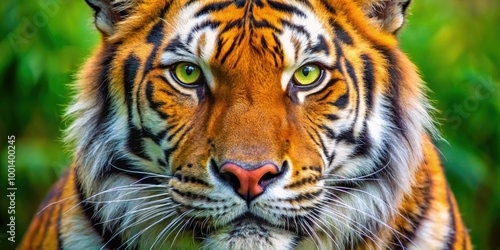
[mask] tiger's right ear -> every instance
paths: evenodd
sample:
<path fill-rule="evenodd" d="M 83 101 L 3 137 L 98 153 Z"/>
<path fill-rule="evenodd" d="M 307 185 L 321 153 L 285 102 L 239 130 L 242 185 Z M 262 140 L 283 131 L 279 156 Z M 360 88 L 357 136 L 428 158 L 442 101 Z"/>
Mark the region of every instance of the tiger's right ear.
<path fill-rule="evenodd" d="M 88 5 L 94 10 L 95 18 L 95 25 L 105 37 L 110 36 L 114 34 L 116 23 L 126 18 L 133 8 L 137 5 L 140 0 L 85 0 Z"/>
<path fill-rule="evenodd" d="M 411 0 L 354 0 L 359 3 L 363 11 L 373 24 L 388 32 L 396 34 L 401 28 L 404 24 L 406 17 L 407 9 L 411 2 Z"/>

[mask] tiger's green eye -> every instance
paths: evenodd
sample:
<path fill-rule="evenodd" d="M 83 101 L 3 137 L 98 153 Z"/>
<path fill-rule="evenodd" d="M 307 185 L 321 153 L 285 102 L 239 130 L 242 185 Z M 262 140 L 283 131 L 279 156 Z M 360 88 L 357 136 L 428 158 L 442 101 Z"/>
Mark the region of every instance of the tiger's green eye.
<path fill-rule="evenodd" d="M 322 74 L 322 69 L 318 66 L 314 64 L 307 64 L 298 69 L 294 74 L 294 79 L 296 84 L 300 86 L 308 86 L 313 84 L 317 82 L 321 76 Z"/>
<path fill-rule="evenodd" d="M 200 67 L 194 64 L 186 62 L 182 62 L 175 65 L 175 66 L 172 73 L 179 82 L 186 85 L 197 85 L 202 75 Z"/>

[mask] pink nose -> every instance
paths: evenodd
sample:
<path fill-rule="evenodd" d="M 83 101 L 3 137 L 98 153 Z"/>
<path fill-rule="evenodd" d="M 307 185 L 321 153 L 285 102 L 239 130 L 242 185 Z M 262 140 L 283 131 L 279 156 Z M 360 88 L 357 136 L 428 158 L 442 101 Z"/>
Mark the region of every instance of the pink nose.
<path fill-rule="evenodd" d="M 220 170 L 221 173 L 229 173 L 233 175 L 237 178 L 238 182 L 230 181 L 230 183 L 233 187 L 237 188 L 237 192 L 244 198 L 247 200 L 250 200 L 264 192 L 264 188 L 271 183 L 272 179 L 278 174 L 278 168 L 273 164 L 266 164 L 252 170 L 247 170 L 242 167 L 232 163 L 225 163 Z"/>

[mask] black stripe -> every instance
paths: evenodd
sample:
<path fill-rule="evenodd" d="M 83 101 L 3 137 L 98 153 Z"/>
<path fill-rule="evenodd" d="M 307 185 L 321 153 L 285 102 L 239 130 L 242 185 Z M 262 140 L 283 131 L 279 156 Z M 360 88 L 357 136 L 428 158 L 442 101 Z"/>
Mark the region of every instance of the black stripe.
<path fill-rule="evenodd" d="M 129 132 L 127 144 L 128 149 L 134 154 L 139 157 L 149 160 L 151 160 L 147 154 L 146 156 L 145 149 L 143 143 L 143 130 L 135 127 L 134 125 L 133 127 L 132 121 L 129 121 Z"/>
<path fill-rule="evenodd" d="M 155 134 L 148 129 L 146 128 L 142 131 L 144 131 L 144 136 L 149 138 L 153 140 L 157 145 L 161 145 L 161 140 L 162 142 L 165 138 L 167 131 L 165 130 L 163 130 Z"/>
<path fill-rule="evenodd" d="M 398 68 L 399 63 L 398 63 L 397 59 L 393 54 L 386 50 L 381 49 L 379 50 L 383 53 L 387 60 L 387 65 L 389 65 L 388 71 L 390 80 L 389 89 L 387 94 L 387 98 L 390 104 L 388 108 L 391 115 L 391 122 L 395 127 L 397 132 L 400 132 L 406 140 L 410 143 L 410 142 L 407 138 L 405 131 L 407 131 L 404 121 L 406 117 L 404 113 L 404 108 L 400 100 L 401 96 L 400 95 L 399 85 L 402 83 L 403 79 L 402 73 L 400 68 Z"/>
<path fill-rule="evenodd" d="M 333 19 L 329 19 L 329 22 L 332 27 L 333 27 L 335 34 L 335 39 L 337 39 L 341 41 L 343 43 L 348 45 L 352 45 L 353 44 L 353 40 L 343 27 L 334 20 Z"/>
<path fill-rule="evenodd" d="M 167 139 L 169 141 L 171 141 L 173 138 L 175 136 L 183 129 L 186 127 L 186 124 L 182 124 L 180 127 L 173 132 L 171 132 Z M 170 127 L 169 130 L 173 129 L 174 128 L 176 127 Z"/>
<path fill-rule="evenodd" d="M 166 78 L 164 75 L 155 75 L 154 78 L 162 81 L 165 83 L 170 85 L 170 83 Z M 181 92 L 175 88 L 170 88 L 176 92 L 176 94 L 181 95 L 185 97 L 190 97 L 190 95 Z M 160 92 L 161 92 L 170 96 L 172 96 L 174 95 L 171 91 L 163 89 L 156 90 Z"/>
<path fill-rule="evenodd" d="M 307 133 L 309 137 L 314 143 L 314 144 L 318 146 L 322 146 L 322 144 L 318 142 L 308 130 L 306 130 Z"/>
<path fill-rule="evenodd" d="M 165 6 L 162 9 L 160 13 L 160 17 L 162 18 L 165 17 L 166 14 L 169 10 L 173 1 L 171 0 L 167 2 L 165 2 Z"/>
<path fill-rule="evenodd" d="M 267 21 L 265 20 L 261 20 L 259 21 L 255 19 L 253 15 L 250 16 L 250 21 L 254 28 L 267 28 L 271 29 L 277 33 L 282 33 L 282 30 L 275 26 L 271 24 Z M 250 30 L 253 31 L 253 30 L 254 29 Z"/>
<path fill-rule="evenodd" d="M 136 77 L 141 64 L 139 58 L 132 54 L 130 54 L 125 61 L 123 66 L 124 82 L 124 86 L 126 101 L 129 113 L 129 117 L 131 117 L 132 106 L 133 100 L 133 85 L 134 87 Z"/>
<path fill-rule="evenodd" d="M 195 17 L 200 17 L 204 15 L 210 14 L 212 12 L 220 11 L 225 9 L 227 7 L 232 4 L 232 1 L 228 1 L 224 2 L 220 2 L 207 5 L 195 14 Z"/>
<path fill-rule="evenodd" d="M 164 23 L 161 19 L 153 26 L 149 33 L 147 37 L 146 42 L 154 45 L 154 47 L 147 59 L 143 70 L 143 76 L 141 82 L 138 84 L 142 84 L 146 76 L 154 67 L 155 60 L 157 52 L 162 43 L 162 39 L 164 39 Z M 139 85 L 139 89 L 141 89 L 141 85 Z M 136 99 L 139 100 L 139 98 Z"/>
<path fill-rule="evenodd" d="M 97 124 L 102 124 L 108 120 L 110 111 L 112 107 L 109 92 L 110 83 L 109 78 L 111 70 L 112 64 L 117 48 L 121 44 L 117 44 L 114 46 L 107 47 L 104 50 L 102 63 L 99 65 L 102 70 L 96 74 L 99 75 L 97 84 L 99 84 L 98 89 L 100 100 L 104 100 L 103 109 L 102 108 L 98 120 Z"/>
<path fill-rule="evenodd" d="M 147 43 L 158 45 L 161 44 L 161 43 L 164 38 L 163 32 L 164 24 L 163 20 L 160 20 L 152 27 L 146 39 Z"/>
<path fill-rule="evenodd" d="M 237 8 L 242 8 L 246 5 L 247 1 L 245 0 L 235 0 L 234 3 Z"/>
<path fill-rule="evenodd" d="M 322 96 L 315 102 L 322 102 L 329 98 L 332 94 L 334 91 L 330 89 L 329 88 L 333 86 L 339 81 L 341 81 L 341 79 L 337 78 L 331 78 L 328 83 L 325 85 L 324 89 L 329 89 L 326 93 L 322 93 Z M 333 102 L 327 102 L 327 104 L 333 105 Z"/>
<path fill-rule="evenodd" d="M 178 144 L 176 144 L 172 147 L 168 148 L 164 150 L 164 161 L 165 161 L 167 166 L 171 166 L 170 158 L 173 153 L 178 149 Z"/>
<path fill-rule="evenodd" d="M 367 109 L 370 111 L 373 105 L 373 93 L 375 84 L 374 81 L 375 81 L 374 76 L 374 69 L 373 62 L 370 57 L 366 54 L 364 54 L 360 57 L 363 61 L 363 66 L 364 70 L 363 75 L 363 79 L 365 86 L 365 90 Z"/>
<path fill-rule="evenodd" d="M 340 109 L 344 109 L 347 105 L 349 100 L 349 91 L 347 91 L 347 92 L 335 100 L 335 102 L 329 102 L 328 104 L 332 105 Z"/>
<path fill-rule="evenodd" d="M 307 51 L 311 53 L 317 53 L 324 52 L 324 54 L 328 56 L 329 54 L 329 48 L 323 35 L 318 35 L 317 37 L 318 41 L 310 48 Z"/>
<path fill-rule="evenodd" d="M 323 95 L 318 99 L 315 101 L 318 103 L 320 103 L 327 99 L 332 95 L 333 91 L 329 89 L 327 92 L 321 94 Z M 326 86 L 325 89 L 327 89 Z"/>
<path fill-rule="evenodd" d="M 57 236 L 58 248 L 59 250 L 63 250 L 64 249 L 62 237 L 61 231 L 62 233 L 62 228 L 61 226 L 63 214 L 63 207 L 64 206 L 60 205 L 61 208 L 60 208 L 57 220 L 56 228 L 57 232 Z"/>
<path fill-rule="evenodd" d="M 338 69 L 340 69 L 339 64 L 340 64 L 340 60 L 343 56 L 343 52 L 341 46 L 340 47 L 340 43 L 337 39 L 333 39 L 335 49 L 336 57 L 336 64 L 338 65 L 334 66 Z"/>
<path fill-rule="evenodd" d="M 263 2 L 260 0 L 253 0 L 253 3 L 258 7 L 263 8 L 264 6 Z"/>
<path fill-rule="evenodd" d="M 165 51 L 173 53 L 180 55 L 184 55 L 181 53 L 177 51 L 188 53 L 190 52 L 189 48 L 181 42 L 180 37 L 175 37 L 168 43 L 165 49 Z"/>
<path fill-rule="evenodd" d="M 446 243 L 446 247 L 443 250 L 454 249 L 453 246 L 456 241 L 456 229 L 457 227 L 455 217 L 456 215 L 454 209 L 452 198 L 452 193 L 449 187 L 450 186 L 447 186 L 446 191 L 446 196 L 449 207 L 448 212 L 450 217 L 449 230 L 447 237 Z"/>
<path fill-rule="evenodd" d="M 305 27 L 305 26 L 294 24 L 286 20 L 282 19 L 279 21 L 283 24 L 282 25 L 287 27 L 297 32 L 298 33 L 302 34 L 307 37 L 307 40 L 310 40 L 311 35 L 310 34 Z"/>
<path fill-rule="evenodd" d="M 325 125 L 320 125 L 319 128 L 323 130 L 322 131 L 329 139 L 333 139 L 337 138 L 337 136 L 335 132 L 330 128 Z"/>
<path fill-rule="evenodd" d="M 222 57 L 221 62 L 221 64 L 225 64 L 224 63 L 231 52 L 233 52 L 234 49 L 237 44 L 237 41 L 235 40 L 233 40 L 230 47 L 225 53 Z"/>
<path fill-rule="evenodd" d="M 332 163 L 335 158 L 336 154 L 335 150 L 332 150 L 332 151 L 331 155 L 327 155 L 328 166 L 327 167 L 332 165 Z"/>
<path fill-rule="evenodd" d="M 189 0 L 184 6 L 186 7 L 196 2 L 199 2 L 199 0 Z"/>
<path fill-rule="evenodd" d="M 360 106 L 361 102 L 360 97 L 359 86 L 356 73 L 350 61 L 345 58 L 344 59 L 345 65 L 347 72 L 347 73 L 351 79 L 354 85 L 356 96 L 356 100 L 355 115 L 354 122 L 356 123 L 357 120 L 359 116 Z"/>
<path fill-rule="evenodd" d="M 128 120 L 128 124 L 131 129 L 129 131 L 129 135 L 127 143 L 128 148 L 137 155 L 143 157 L 147 157 L 144 153 L 144 149 L 142 143 L 141 135 L 141 131 L 137 128 L 135 126 L 132 121 L 133 113 L 133 88 L 138 71 L 141 64 L 139 59 L 131 53 L 125 61 L 123 66 L 125 97 L 127 106 Z"/>
<path fill-rule="evenodd" d="M 113 231 L 117 231 L 107 227 L 103 227 L 103 224 L 99 221 L 97 216 L 94 213 L 96 210 L 93 204 L 87 201 L 85 195 L 84 197 L 84 192 L 82 184 L 77 176 L 75 176 L 75 189 L 77 190 L 79 199 L 79 206 L 81 206 L 84 214 L 97 235 L 101 237 L 103 242 L 108 244 L 106 246 L 110 249 L 117 249 L 122 245 L 120 234 L 113 238 Z"/>
<path fill-rule="evenodd" d="M 327 148 L 325 144 L 321 138 L 321 136 L 319 136 L 320 141 L 323 153 L 327 158 L 328 166 L 330 166 L 335 156 L 335 150 L 333 150 L 331 156 L 329 153 Z M 334 139 L 335 137 L 335 132 L 329 128 L 324 125 L 321 125 L 320 127 L 326 134 L 329 139 Z"/>
<path fill-rule="evenodd" d="M 335 121 L 339 119 L 339 116 L 334 114 L 327 114 L 323 116 L 330 121 Z"/>
<path fill-rule="evenodd" d="M 183 141 L 184 137 L 191 131 L 193 127 L 189 127 L 184 132 L 173 146 L 164 150 L 164 155 L 166 164 L 169 166 L 171 165 L 170 158 L 171 156 L 179 147 L 180 142 Z M 174 135 L 179 135 L 177 134 L 176 134 Z"/>
<path fill-rule="evenodd" d="M 356 142 L 356 140 L 354 136 L 353 128 L 352 127 L 348 129 L 348 130 L 340 132 L 340 133 L 336 135 L 336 138 L 340 141 L 344 141 L 348 142 L 352 144 L 355 144 Z"/>
<path fill-rule="evenodd" d="M 268 45 L 266 40 L 263 35 L 261 38 L 261 45 L 263 49 L 268 49 Z"/>
<path fill-rule="evenodd" d="M 288 13 L 295 14 L 301 17 L 306 17 L 305 13 L 301 11 L 295 7 L 291 5 L 286 4 L 270 0 L 268 0 L 268 3 L 270 7 L 278 11 Z"/>
<path fill-rule="evenodd" d="M 276 33 L 272 33 L 273 39 L 276 45 L 273 49 L 274 49 L 274 51 L 281 61 L 282 63 L 284 60 L 284 55 L 282 46 L 280 42 L 279 38 L 278 38 Z"/>
<path fill-rule="evenodd" d="M 157 159 L 157 164 L 161 166 L 166 168 L 167 167 L 168 167 L 166 162 L 165 161 L 161 159 Z"/>
<path fill-rule="evenodd" d="M 368 133 L 368 129 L 366 124 L 366 120 L 365 119 L 363 129 L 360 135 L 357 139 L 357 144 L 354 151 L 351 155 L 351 157 L 355 157 L 366 156 L 369 152 L 372 147 L 372 142 L 371 138 Z"/>
<path fill-rule="evenodd" d="M 300 0 L 298 1 L 305 5 L 309 8 L 313 8 L 312 7 L 311 3 L 307 0 Z"/>
<path fill-rule="evenodd" d="M 214 55 L 214 58 L 219 58 L 221 52 L 223 47 L 226 42 L 226 41 L 222 39 L 223 38 L 219 36 L 217 39 L 217 43 Z"/>
<path fill-rule="evenodd" d="M 222 22 L 207 20 L 193 27 L 189 33 L 188 37 L 186 40 L 186 44 L 191 44 L 194 37 L 194 34 L 203 30 L 207 28 L 209 28 L 213 30 L 219 27 L 221 23 Z"/>
<path fill-rule="evenodd" d="M 329 12 L 332 14 L 336 14 L 336 12 L 335 8 L 331 5 L 330 4 L 327 0 L 320 0 L 320 2 L 327 10 Z"/>
<path fill-rule="evenodd" d="M 160 19 L 160 20 L 165 17 L 171 6 L 172 0 L 168 1 L 163 1 L 164 5 L 160 10 L 157 16 L 158 17 L 154 19 L 150 19 L 150 21 L 154 21 L 155 20 Z M 130 33 L 131 34 L 136 34 L 141 32 L 149 23 L 143 23 L 143 25 L 139 25 L 134 28 Z M 125 13 L 121 15 L 126 18 L 126 17 L 128 14 L 129 13 Z M 162 22 L 164 22 L 163 20 Z"/>
<path fill-rule="evenodd" d="M 149 107 L 157 113 L 162 119 L 166 120 L 169 116 L 165 113 L 161 112 L 159 109 L 167 103 L 163 102 L 159 102 L 154 100 L 154 89 L 153 85 L 151 81 L 148 81 L 146 84 L 145 93 L 146 91 L 146 98 L 149 104 Z"/>

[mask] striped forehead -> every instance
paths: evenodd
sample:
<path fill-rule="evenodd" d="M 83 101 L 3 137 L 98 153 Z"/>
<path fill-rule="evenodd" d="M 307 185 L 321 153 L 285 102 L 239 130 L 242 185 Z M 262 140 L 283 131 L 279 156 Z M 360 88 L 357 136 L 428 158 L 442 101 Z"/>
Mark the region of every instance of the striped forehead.
<path fill-rule="evenodd" d="M 209 4 L 194 1 L 181 9 L 175 19 L 176 23 L 170 24 L 174 31 L 170 36 L 170 41 L 162 58 L 163 62 L 185 60 L 192 61 L 203 66 L 215 62 L 224 63 L 230 52 L 236 57 L 238 53 L 232 53 L 246 46 L 251 46 L 257 50 L 268 50 L 276 56 L 274 65 L 285 68 L 292 68 L 313 58 L 322 60 L 329 64 L 331 59 L 328 55 L 329 51 L 326 41 L 331 41 L 330 36 L 324 29 L 324 24 L 314 13 L 308 5 L 301 2 L 288 1 L 284 2 L 270 1 L 262 2 L 258 0 L 252 1 L 233 1 L 217 2 Z"/>

